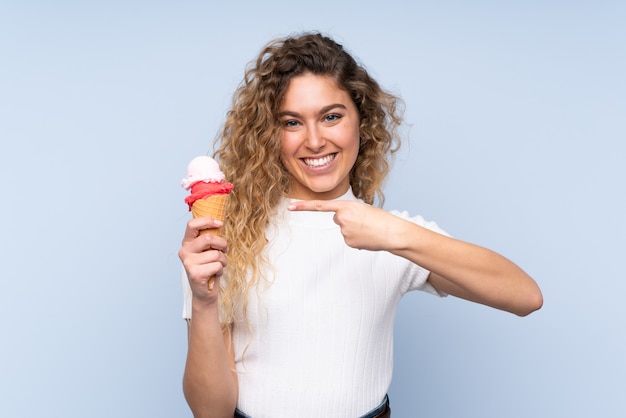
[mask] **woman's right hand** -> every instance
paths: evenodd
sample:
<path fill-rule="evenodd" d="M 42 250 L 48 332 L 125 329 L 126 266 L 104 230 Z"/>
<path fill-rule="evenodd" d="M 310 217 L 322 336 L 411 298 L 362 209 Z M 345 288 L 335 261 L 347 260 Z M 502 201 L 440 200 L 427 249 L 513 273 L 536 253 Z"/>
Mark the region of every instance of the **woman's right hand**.
<path fill-rule="evenodd" d="M 183 393 L 195 417 L 233 416 L 237 402 L 238 393 L 232 342 L 228 330 L 224 328 L 219 319 L 218 298 L 219 281 L 227 262 L 225 254 L 227 250 L 227 242 L 224 238 L 208 233 L 200 233 L 204 230 L 220 227 L 222 223 L 211 218 L 204 217 L 188 220 L 181 248 L 178 253 L 186 272 L 192 292 L 192 319 L 188 322 L 188 349 L 183 382 Z M 211 291 L 207 285 L 213 276 L 215 281 Z"/>
<path fill-rule="evenodd" d="M 219 280 L 227 263 L 225 255 L 227 248 L 227 242 L 224 238 L 208 233 L 201 234 L 202 230 L 222 227 L 222 222 L 211 218 L 195 218 L 188 221 L 181 247 L 178 253 L 188 277 L 194 300 L 209 305 L 217 302 Z M 214 276 L 215 282 L 209 291 L 209 280 Z"/>

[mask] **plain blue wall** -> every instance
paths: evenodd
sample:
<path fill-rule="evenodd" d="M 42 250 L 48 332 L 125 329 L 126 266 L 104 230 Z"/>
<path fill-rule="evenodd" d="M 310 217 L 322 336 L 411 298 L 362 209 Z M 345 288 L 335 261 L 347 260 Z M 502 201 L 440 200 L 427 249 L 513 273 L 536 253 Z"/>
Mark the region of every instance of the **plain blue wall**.
<path fill-rule="evenodd" d="M 178 247 L 188 215 L 179 182 L 191 157 L 208 152 L 245 65 L 271 37 L 314 28 L 333 35 L 366 64 L 385 87 L 402 96 L 407 103 L 407 141 L 388 183 L 386 207 L 424 215 L 457 237 L 495 249 L 515 261 L 537 279 L 545 294 L 545 308 L 525 319 L 451 298 L 441 299 L 416 292 L 402 301 L 396 328 L 396 369 L 390 394 L 394 417 L 622 417 L 626 412 L 623 378 L 626 374 L 624 254 L 626 249 L 625 197 L 626 117 L 626 7 L 619 1 L 408 2 L 404 0 L 321 2 L 271 2 L 129 1 L 57 2 L 17 1 L 0 4 L 0 179 L 2 197 L 0 248 L 0 417 L 190 417 L 180 385 L 186 349 L 186 331 L 181 316 Z"/>

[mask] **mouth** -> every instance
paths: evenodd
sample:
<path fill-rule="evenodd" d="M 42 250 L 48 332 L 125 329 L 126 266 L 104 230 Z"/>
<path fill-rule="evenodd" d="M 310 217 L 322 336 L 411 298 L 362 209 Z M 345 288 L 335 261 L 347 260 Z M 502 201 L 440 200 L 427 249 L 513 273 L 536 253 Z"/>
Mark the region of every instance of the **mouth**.
<path fill-rule="evenodd" d="M 334 153 L 318 158 L 302 158 L 301 160 L 309 167 L 313 168 L 317 168 L 322 167 L 327 165 L 334 160 L 337 154 L 338 153 Z"/>

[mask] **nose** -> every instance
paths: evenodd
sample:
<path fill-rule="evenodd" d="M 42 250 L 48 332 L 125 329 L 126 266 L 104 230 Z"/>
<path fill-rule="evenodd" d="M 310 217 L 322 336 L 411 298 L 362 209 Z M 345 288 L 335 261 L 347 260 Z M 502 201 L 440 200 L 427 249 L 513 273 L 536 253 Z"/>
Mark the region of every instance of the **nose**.
<path fill-rule="evenodd" d="M 323 133 L 317 126 L 312 124 L 313 125 L 307 126 L 305 144 L 307 148 L 314 152 L 318 152 L 323 148 L 326 143 Z"/>

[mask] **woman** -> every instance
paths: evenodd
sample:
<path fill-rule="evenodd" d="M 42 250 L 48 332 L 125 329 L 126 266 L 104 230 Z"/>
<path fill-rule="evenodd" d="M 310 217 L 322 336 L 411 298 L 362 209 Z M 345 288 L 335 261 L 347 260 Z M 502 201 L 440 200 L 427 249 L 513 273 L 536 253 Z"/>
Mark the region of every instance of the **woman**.
<path fill-rule="evenodd" d="M 434 223 L 399 212 L 388 212 L 372 204 L 383 202 L 382 184 L 389 170 L 389 159 L 399 144 L 397 129 L 401 122 L 400 100 L 382 89 L 342 46 L 322 34 L 307 33 L 270 42 L 250 67 L 235 94 L 215 154 L 228 180 L 234 184 L 222 238 L 207 234 L 199 235 L 199 230 L 221 226 L 215 219 L 203 218 L 189 220 L 179 255 L 185 268 L 184 283 L 187 290 L 185 317 L 189 319 L 189 345 L 183 385 L 186 398 L 195 417 L 376 417 L 391 416 L 386 394 L 391 381 L 393 320 L 399 300 L 409 290 L 423 290 L 438 295 L 452 295 L 524 316 L 542 307 L 542 295 L 534 280 L 512 262 L 492 251 L 450 237 Z M 208 291 L 208 278 L 218 276 L 219 290 Z"/>

